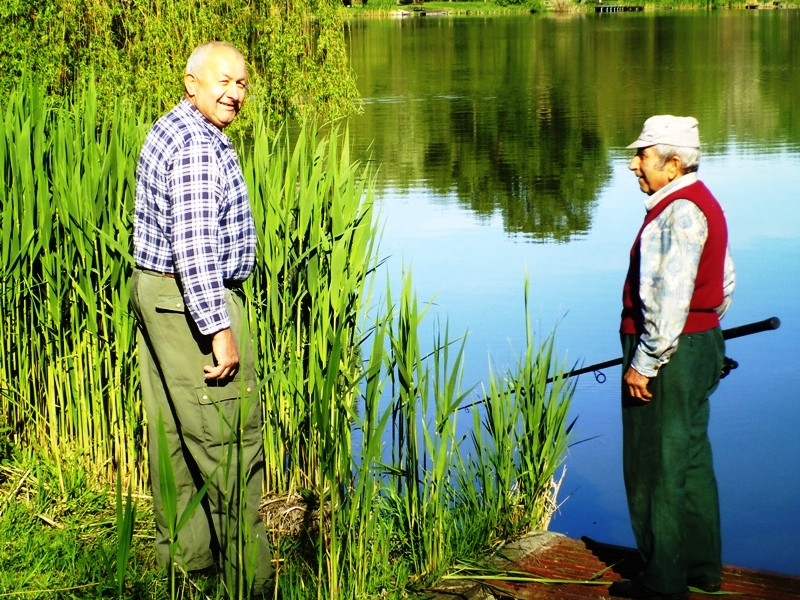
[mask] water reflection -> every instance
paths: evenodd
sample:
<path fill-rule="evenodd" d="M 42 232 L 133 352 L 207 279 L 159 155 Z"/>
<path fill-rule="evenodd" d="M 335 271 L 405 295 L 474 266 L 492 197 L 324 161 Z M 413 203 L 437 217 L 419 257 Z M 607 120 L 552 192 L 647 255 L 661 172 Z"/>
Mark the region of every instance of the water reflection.
<path fill-rule="evenodd" d="M 647 116 L 661 112 L 700 115 L 705 152 L 723 152 L 728 145 L 744 142 L 756 148 L 780 145 L 796 150 L 800 139 L 800 123 L 795 114 L 800 64 L 792 36 L 800 21 L 797 11 L 739 11 L 699 15 L 611 15 L 570 18 L 415 19 L 350 22 L 351 58 L 366 105 L 366 113 L 351 122 L 359 154 L 369 152 L 383 165 L 379 183 L 402 189 L 421 181 L 436 194 L 456 193 L 460 202 L 482 216 L 502 214 L 506 230 L 541 240 L 565 241 L 590 229 L 595 200 L 610 176 L 609 148 L 625 144 Z"/>
<path fill-rule="evenodd" d="M 535 239 L 564 241 L 589 229 L 594 199 L 609 175 L 608 157 L 597 119 L 576 118 L 574 91 L 557 84 L 559 65 L 544 60 L 538 49 L 527 45 L 539 35 L 529 29 L 538 22 L 525 19 L 480 20 L 415 19 L 409 21 L 353 23 L 353 63 L 368 106 L 365 114 L 352 122 L 360 142 L 373 141 L 372 154 L 376 157 L 392 157 L 381 175 L 381 182 L 402 188 L 421 180 L 437 194 L 455 193 L 462 202 L 480 216 L 502 213 L 508 231 L 524 233 Z"/>

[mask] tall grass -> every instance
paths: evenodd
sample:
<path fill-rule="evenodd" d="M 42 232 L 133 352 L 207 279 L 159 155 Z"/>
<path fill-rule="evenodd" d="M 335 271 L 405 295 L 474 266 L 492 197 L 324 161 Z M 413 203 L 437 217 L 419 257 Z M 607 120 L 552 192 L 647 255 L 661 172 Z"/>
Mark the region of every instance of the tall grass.
<path fill-rule="evenodd" d="M 2 224 L 0 262 L 2 309 L 2 355 L 0 359 L 0 388 L 3 419 L 15 444 L 35 444 L 58 464 L 74 459 L 89 471 L 112 482 L 116 468 L 144 483 L 141 407 L 138 401 L 132 318 L 128 310 L 129 242 L 136 153 L 146 131 L 143 123 L 133 111 L 117 110 L 112 122 L 95 122 L 98 100 L 91 86 L 74 99 L 71 111 L 55 108 L 36 85 L 28 84 L 10 96 L 4 111 L 4 131 L 0 139 L 0 205 Z"/>
<path fill-rule="evenodd" d="M 425 335 L 425 306 L 420 307 L 409 274 L 398 291 L 375 292 L 379 258 L 370 173 L 350 157 L 346 130 L 308 125 L 291 137 L 257 120 L 250 135 L 237 141 L 259 236 L 257 266 L 245 289 L 257 344 L 266 455 L 266 490 L 275 494 L 301 493 L 317 511 L 318 526 L 307 531 L 309 544 L 287 545 L 277 538 L 279 587 L 285 598 L 364 598 L 432 584 L 457 558 L 478 553 L 495 541 L 547 524 L 556 475 L 570 429 L 565 417 L 572 389 L 563 379 L 547 385 L 548 377 L 564 368 L 554 358 L 552 338 L 538 346 L 529 327 L 528 348 L 513 369 L 490 376 L 486 401 L 467 414 L 461 409 L 472 390 L 464 387 L 464 339 L 452 337 L 446 324 Z M 129 249 L 136 157 L 151 120 L 143 112 L 117 105 L 109 119 L 96 119 L 98 101 L 91 85 L 67 109 L 57 108 L 30 82 L 9 97 L 0 144 L 2 344 L 0 348 L 0 427 L 19 450 L 53 465 L 61 494 L 67 496 L 77 480 L 126 481 L 129 487 L 146 492 L 148 475 L 132 317 L 128 308 Z M 122 512 L 118 558 L 124 562 L 133 516 Z M 122 587 L 126 566 L 118 561 L 117 584 Z M 185 516 L 174 514 L 176 531 Z"/>

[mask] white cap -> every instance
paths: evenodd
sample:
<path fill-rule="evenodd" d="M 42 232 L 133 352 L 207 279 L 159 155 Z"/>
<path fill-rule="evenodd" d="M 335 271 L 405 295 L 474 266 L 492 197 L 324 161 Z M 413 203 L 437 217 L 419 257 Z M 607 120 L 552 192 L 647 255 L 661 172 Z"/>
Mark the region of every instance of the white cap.
<path fill-rule="evenodd" d="M 637 140 L 626 148 L 642 148 L 660 144 L 666 144 L 674 146 L 700 148 L 698 122 L 694 117 L 678 117 L 670 115 L 656 115 L 647 119 Z"/>

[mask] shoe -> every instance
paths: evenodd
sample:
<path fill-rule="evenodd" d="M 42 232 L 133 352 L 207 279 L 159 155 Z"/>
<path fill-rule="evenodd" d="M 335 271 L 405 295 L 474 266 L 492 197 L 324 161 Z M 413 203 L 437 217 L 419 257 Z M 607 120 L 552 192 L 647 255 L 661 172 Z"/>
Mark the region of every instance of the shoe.
<path fill-rule="evenodd" d="M 637 600 L 688 600 L 688 592 L 683 592 L 672 594 L 661 594 L 653 591 L 647 588 L 636 580 L 623 580 L 611 583 L 609 587 L 609 596 L 616 597 L 627 598 Z"/>
<path fill-rule="evenodd" d="M 721 582 L 703 577 L 699 577 L 695 578 L 689 578 L 687 581 L 688 586 L 707 593 L 712 593 L 720 591 L 721 587 Z"/>

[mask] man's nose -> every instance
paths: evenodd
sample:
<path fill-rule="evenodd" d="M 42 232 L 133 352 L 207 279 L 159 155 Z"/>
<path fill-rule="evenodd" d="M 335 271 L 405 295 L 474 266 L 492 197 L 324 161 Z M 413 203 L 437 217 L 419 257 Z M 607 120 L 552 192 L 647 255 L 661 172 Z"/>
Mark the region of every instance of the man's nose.
<path fill-rule="evenodd" d="M 638 169 L 640 160 L 638 154 L 631 159 L 631 160 L 628 167 L 630 171 L 631 170 L 634 171 Z"/>
<path fill-rule="evenodd" d="M 244 89 L 240 85 L 233 83 L 227 87 L 226 92 L 227 96 L 232 99 L 240 103 L 243 101 L 245 93 Z"/>

